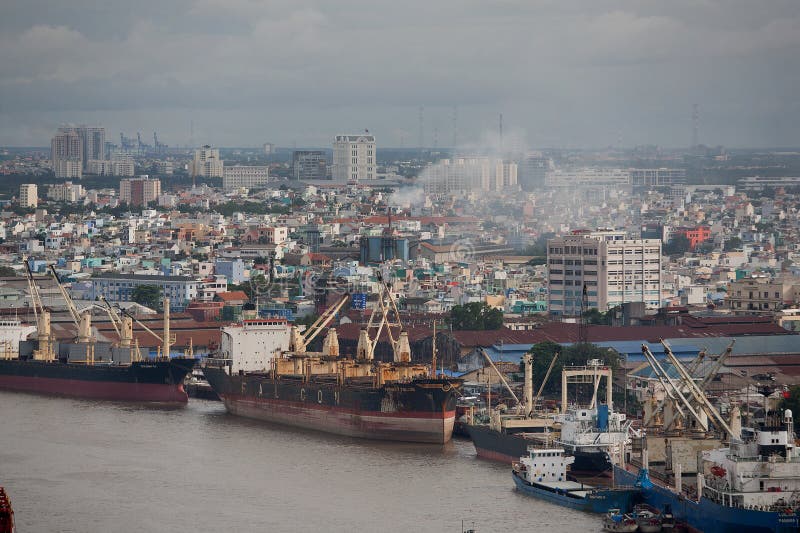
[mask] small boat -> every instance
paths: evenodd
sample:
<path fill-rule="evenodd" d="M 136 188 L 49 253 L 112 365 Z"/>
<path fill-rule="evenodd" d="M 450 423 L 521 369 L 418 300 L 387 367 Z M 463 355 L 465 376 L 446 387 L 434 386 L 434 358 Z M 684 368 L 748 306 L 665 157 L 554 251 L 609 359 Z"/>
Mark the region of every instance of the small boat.
<path fill-rule="evenodd" d="M 645 504 L 639 504 L 634 507 L 632 515 L 638 526 L 638 531 L 642 533 L 659 533 L 662 529 L 662 517 L 660 511 Z"/>
<path fill-rule="evenodd" d="M 605 513 L 612 509 L 630 509 L 634 496 L 640 491 L 634 488 L 600 488 L 567 479 L 567 466 L 574 461 L 574 457 L 564 455 L 564 448 L 541 448 L 534 446 L 528 446 L 528 455 L 520 458 L 519 462 L 515 462 L 512 467 L 512 475 L 518 490 L 525 494 L 578 510 L 597 513 Z"/>
<path fill-rule="evenodd" d="M 624 514 L 618 509 L 610 509 L 603 518 L 603 530 L 608 532 L 619 533 L 631 533 L 637 531 L 638 526 L 636 520 L 630 515 Z"/>

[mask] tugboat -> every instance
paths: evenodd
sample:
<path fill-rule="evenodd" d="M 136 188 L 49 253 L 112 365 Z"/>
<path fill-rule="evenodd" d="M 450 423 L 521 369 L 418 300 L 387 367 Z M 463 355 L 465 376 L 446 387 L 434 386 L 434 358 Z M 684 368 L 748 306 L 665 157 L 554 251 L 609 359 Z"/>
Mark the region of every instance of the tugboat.
<path fill-rule="evenodd" d="M 512 475 L 518 489 L 525 494 L 578 510 L 597 513 L 606 513 L 612 509 L 630 509 L 634 495 L 638 494 L 638 488 L 599 488 L 567 479 L 567 466 L 573 463 L 574 457 L 564 456 L 564 448 L 540 448 L 529 445 L 528 454 L 512 465 Z"/>
<path fill-rule="evenodd" d="M 631 533 L 637 531 L 637 522 L 634 518 L 627 514 L 623 514 L 619 509 L 610 509 L 603 518 L 603 530 L 608 532 L 617 533 Z"/>

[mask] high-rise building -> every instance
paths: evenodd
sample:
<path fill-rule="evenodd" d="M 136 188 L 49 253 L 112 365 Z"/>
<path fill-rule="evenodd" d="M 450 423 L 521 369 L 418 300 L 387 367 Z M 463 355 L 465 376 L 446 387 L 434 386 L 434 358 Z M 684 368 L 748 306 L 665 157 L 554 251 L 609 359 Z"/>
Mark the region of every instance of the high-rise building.
<path fill-rule="evenodd" d="M 82 147 L 82 159 L 85 172 L 90 161 L 102 161 L 106 159 L 105 152 L 105 128 L 101 127 L 79 126 L 76 130 L 81 139 Z"/>
<path fill-rule="evenodd" d="M 250 189 L 265 188 L 269 182 L 269 166 L 251 166 L 235 165 L 233 166 L 224 166 L 223 173 L 223 189 L 227 191 L 243 187 Z"/>
<path fill-rule="evenodd" d="M 548 240 L 548 310 L 553 315 L 580 316 L 584 286 L 586 287 L 587 303 L 586 309 L 592 308 L 604 311 L 629 302 L 643 302 L 647 308 L 658 308 L 660 304 L 661 286 L 661 241 L 657 239 L 628 239 L 624 232 L 600 230 L 592 232 L 580 230 L 568 235 Z"/>
<path fill-rule="evenodd" d="M 544 186 L 547 172 L 554 170 L 553 160 L 539 152 L 533 152 L 526 155 L 521 164 L 519 182 L 523 190 L 528 191 L 535 191 Z"/>
<path fill-rule="evenodd" d="M 89 161 L 86 169 L 86 173 L 91 174 L 115 176 L 134 176 L 135 172 L 135 167 L 133 159 L 131 155 L 122 153 L 112 155 L 110 160 L 93 160 Z"/>
<path fill-rule="evenodd" d="M 61 127 L 51 141 L 51 156 L 53 167 L 56 177 L 63 178 L 81 178 L 84 171 L 88 171 L 91 161 L 105 161 L 105 131 L 104 127 L 98 127 L 81 125 L 76 127 L 71 126 Z"/>
<path fill-rule="evenodd" d="M 38 205 L 38 188 L 36 184 L 21 184 L 20 189 L 19 202 L 20 206 L 28 208 L 36 208 Z"/>
<path fill-rule="evenodd" d="M 333 144 L 333 169 L 332 174 L 333 180 L 342 182 L 353 181 L 371 180 L 376 178 L 376 151 L 375 136 L 368 134 L 361 135 L 336 135 Z"/>
<path fill-rule="evenodd" d="M 219 150 L 212 148 L 208 145 L 204 145 L 202 148 L 195 150 L 194 159 L 191 164 L 190 173 L 192 176 L 213 177 L 223 177 L 224 173 L 223 162 L 220 158 Z"/>
<path fill-rule="evenodd" d="M 499 159 L 490 159 L 486 157 L 475 157 L 473 158 L 443 159 L 425 169 L 421 177 L 421 182 L 426 193 L 433 194 L 445 194 L 483 190 L 484 191 L 501 191 L 517 189 L 517 164 Z"/>
<path fill-rule="evenodd" d="M 626 170 L 621 169 L 599 168 L 580 168 L 582 169 L 564 170 L 553 170 L 546 173 L 545 185 L 549 187 L 573 188 L 580 187 L 625 187 L 630 186 L 631 178 L 630 173 Z"/>
<path fill-rule="evenodd" d="M 303 150 L 301 151 L 294 151 L 293 156 L 293 178 L 296 180 L 323 180 L 328 178 L 328 167 L 326 155 L 324 151 Z"/>
<path fill-rule="evenodd" d="M 51 141 L 51 157 L 54 174 L 58 178 L 82 178 L 82 163 L 83 151 L 81 138 L 74 128 L 60 128 Z"/>
<path fill-rule="evenodd" d="M 131 206 L 146 206 L 151 202 L 157 201 L 161 191 L 161 183 L 159 179 L 150 178 L 147 176 L 140 176 L 136 178 L 128 178 L 120 180 L 120 192 L 119 197 L 121 202 L 126 203 Z"/>

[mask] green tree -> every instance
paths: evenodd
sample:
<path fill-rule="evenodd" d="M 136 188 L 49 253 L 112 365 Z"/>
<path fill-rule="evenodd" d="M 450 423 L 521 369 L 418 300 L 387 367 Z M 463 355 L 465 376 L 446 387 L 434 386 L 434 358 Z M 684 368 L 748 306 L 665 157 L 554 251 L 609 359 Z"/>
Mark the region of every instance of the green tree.
<path fill-rule="evenodd" d="M 503 315 L 502 311 L 491 307 L 485 302 L 472 302 L 464 305 L 458 305 L 452 308 L 450 315 L 449 322 L 454 330 L 496 330 L 501 328 L 503 323 Z"/>
<path fill-rule="evenodd" d="M 738 237 L 732 237 L 726 241 L 725 240 L 724 247 L 724 251 L 732 251 L 738 249 L 742 247 L 742 240 Z"/>
<path fill-rule="evenodd" d="M 602 312 L 595 308 L 591 308 L 584 312 L 583 315 L 586 320 L 588 324 L 603 325 L 611 325 L 611 317 L 609 312 Z"/>
<path fill-rule="evenodd" d="M 12 277 L 16 276 L 16 272 L 13 268 L 6 266 L 0 266 L 0 277 Z"/>
<path fill-rule="evenodd" d="M 615 351 L 606 349 L 590 343 L 578 343 L 565 347 L 551 341 L 546 341 L 534 345 L 529 352 L 533 355 L 533 372 L 534 392 L 540 387 L 555 353 L 559 353 L 542 394 L 559 395 L 561 390 L 561 381 L 560 376 L 563 368 L 573 366 L 585 366 L 589 360 L 598 359 L 610 367 L 615 374 L 620 367 L 620 355 Z M 591 396 L 593 391 L 586 387 L 580 390 L 578 399 L 581 403 Z"/>
<path fill-rule="evenodd" d="M 685 235 L 676 235 L 663 246 L 663 253 L 666 255 L 681 255 L 687 252 L 691 249 L 691 242 Z"/>
<path fill-rule="evenodd" d="M 133 301 L 141 305 L 157 310 L 161 310 L 162 299 L 161 296 L 161 287 L 157 285 L 138 285 L 132 292 L 131 297 Z"/>

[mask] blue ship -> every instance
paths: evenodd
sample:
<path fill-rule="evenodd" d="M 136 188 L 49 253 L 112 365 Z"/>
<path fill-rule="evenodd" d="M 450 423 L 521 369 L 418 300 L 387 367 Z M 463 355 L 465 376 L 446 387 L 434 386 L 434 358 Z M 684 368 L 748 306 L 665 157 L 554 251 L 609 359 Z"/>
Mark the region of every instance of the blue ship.
<path fill-rule="evenodd" d="M 800 517 L 796 512 L 777 511 L 732 507 L 718 503 L 706 497 L 701 497 L 699 501 L 695 501 L 683 493 L 678 493 L 670 488 L 651 482 L 645 469 L 630 468 L 627 470 L 614 465 L 615 480 L 622 484 L 634 486 L 641 489 L 641 499 L 646 503 L 658 509 L 671 508 L 675 520 L 685 524 L 689 531 L 707 533 L 797 533 L 800 529 Z"/>
<path fill-rule="evenodd" d="M 598 513 L 606 513 L 611 509 L 620 509 L 626 512 L 631 509 L 639 489 L 631 487 L 617 489 L 613 488 L 598 488 L 567 479 L 567 465 L 574 461 L 574 457 L 565 457 L 563 448 L 537 448 L 529 445 L 527 456 L 521 457 L 519 462 L 513 464 L 512 473 L 517 489 L 524 494 L 542 499 L 560 505 L 587 512 Z"/>

